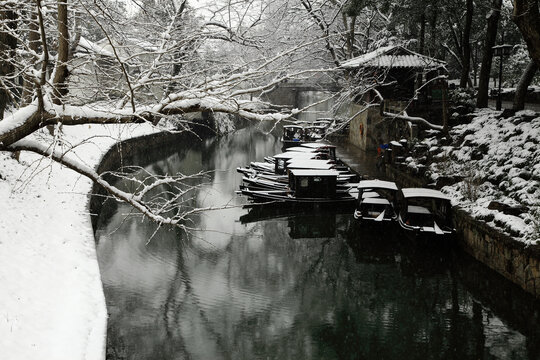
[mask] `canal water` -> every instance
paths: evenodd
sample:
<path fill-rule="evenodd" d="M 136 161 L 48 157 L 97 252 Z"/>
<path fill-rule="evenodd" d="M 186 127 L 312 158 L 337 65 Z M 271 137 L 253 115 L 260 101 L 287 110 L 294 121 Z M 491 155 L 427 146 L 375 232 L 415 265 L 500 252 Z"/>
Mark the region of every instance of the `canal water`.
<path fill-rule="evenodd" d="M 392 229 L 367 231 L 358 227 L 349 211 L 294 213 L 285 208 L 257 211 L 240 207 L 247 201 L 234 193 L 242 180 L 235 168 L 280 151 L 280 142 L 274 134 L 252 128 L 221 138 L 195 142 L 163 154 L 162 159 L 145 167 L 144 171 L 160 174 L 181 172 L 185 174 L 211 170 L 194 196 L 197 206 L 239 206 L 206 212 L 191 219 L 189 234 L 156 225 L 135 215 L 129 206 L 118 205 L 113 215 L 99 219 L 96 234 L 98 256 L 109 315 L 107 334 L 107 359 L 453 359 L 538 359 L 540 355 L 539 304 L 463 254 L 422 249 L 406 241 Z"/>

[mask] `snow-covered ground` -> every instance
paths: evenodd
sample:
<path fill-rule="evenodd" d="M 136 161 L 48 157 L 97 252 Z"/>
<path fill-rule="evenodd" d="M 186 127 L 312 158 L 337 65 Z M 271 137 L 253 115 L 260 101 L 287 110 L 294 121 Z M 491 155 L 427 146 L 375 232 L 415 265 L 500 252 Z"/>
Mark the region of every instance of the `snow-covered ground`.
<path fill-rule="evenodd" d="M 49 159 L 26 153 L 21 153 L 20 164 L 7 153 L 0 151 L 0 358 L 8 360 L 31 359 L 88 359 L 104 359 L 107 314 L 96 255 L 94 237 L 88 210 L 88 197 L 91 187 L 91 181 Z M 148 124 L 138 125 L 91 125 L 64 127 L 63 144 L 78 144 L 85 139 L 92 138 L 74 149 L 70 154 L 92 168 L 96 167 L 104 153 L 117 141 L 157 131 Z M 41 137 L 50 139 L 43 130 Z"/>
<path fill-rule="evenodd" d="M 530 244 L 540 244 L 540 116 L 534 112 L 527 110 L 519 112 L 511 118 L 500 118 L 497 111 L 484 109 L 477 111 L 472 123 L 454 127 L 450 133 L 452 140 L 450 145 L 442 145 L 437 136 L 422 141 L 427 145 L 428 153 L 415 157 L 411 156 L 406 159 L 407 166 L 413 171 L 418 168 L 418 164 L 422 162 L 427 166 L 427 174 L 434 183 L 442 177 L 455 179 L 455 184 L 444 186 L 441 190 L 451 196 L 455 205 L 462 207 L 475 217 L 482 220 L 512 236 L 517 240 Z M 487 208 L 492 201 L 513 207 L 522 207 L 523 213 L 516 215 L 506 214 L 499 210 Z"/>

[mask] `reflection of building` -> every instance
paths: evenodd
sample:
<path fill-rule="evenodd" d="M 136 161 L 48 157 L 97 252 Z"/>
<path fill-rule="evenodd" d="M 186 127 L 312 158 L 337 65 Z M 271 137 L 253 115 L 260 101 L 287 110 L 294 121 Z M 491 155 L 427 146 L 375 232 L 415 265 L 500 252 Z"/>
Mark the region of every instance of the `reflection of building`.
<path fill-rule="evenodd" d="M 400 137 L 411 137 L 412 129 L 403 121 L 391 121 L 381 115 L 383 111 L 399 114 L 406 110 L 408 115 L 424 117 L 434 124 L 442 123 L 442 110 L 446 83 L 434 79 L 444 70 L 444 62 L 430 57 L 413 52 L 401 46 L 388 46 L 360 56 L 343 63 L 342 67 L 350 71 L 356 81 L 362 82 L 362 88 L 373 87 L 373 90 L 368 91 L 355 98 L 350 111 L 350 115 L 359 114 L 351 121 L 349 137 L 352 143 L 364 149 L 373 149 L 381 144 Z M 383 100 L 382 108 L 376 107 L 366 108 L 366 104 L 378 104 Z"/>

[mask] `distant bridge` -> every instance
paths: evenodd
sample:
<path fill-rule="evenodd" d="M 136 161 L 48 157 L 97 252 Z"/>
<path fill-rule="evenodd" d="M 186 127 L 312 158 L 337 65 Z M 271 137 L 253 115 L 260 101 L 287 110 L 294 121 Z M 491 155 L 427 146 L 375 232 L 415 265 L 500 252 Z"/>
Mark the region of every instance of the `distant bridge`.
<path fill-rule="evenodd" d="M 323 91 L 336 92 L 340 90 L 340 87 L 334 82 L 323 82 L 319 83 L 296 81 L 286 81 L 277 85 L 277 88 L 292 89 L 296 89 L 296 91 Z"/>

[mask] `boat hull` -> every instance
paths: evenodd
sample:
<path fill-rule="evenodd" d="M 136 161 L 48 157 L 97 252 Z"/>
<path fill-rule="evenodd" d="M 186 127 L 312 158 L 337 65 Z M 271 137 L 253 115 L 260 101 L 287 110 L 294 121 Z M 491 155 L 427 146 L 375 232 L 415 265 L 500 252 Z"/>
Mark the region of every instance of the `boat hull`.
<path fill-rule="evenodd" d="M 249 197 L 253 202 L 281 202 L 285 204 L 321 205 L 323 206 L 330 205 L 330 206 L 339 205 L 354 206 L 356 199 L 348 194 L 349 193 L 333 198 L 310 198 L 306 197 L 298 198 L 288 191 L 275 190 L 275 191 L 254 190 L 247 188 L 241 189 L 241 194 Z"/>

